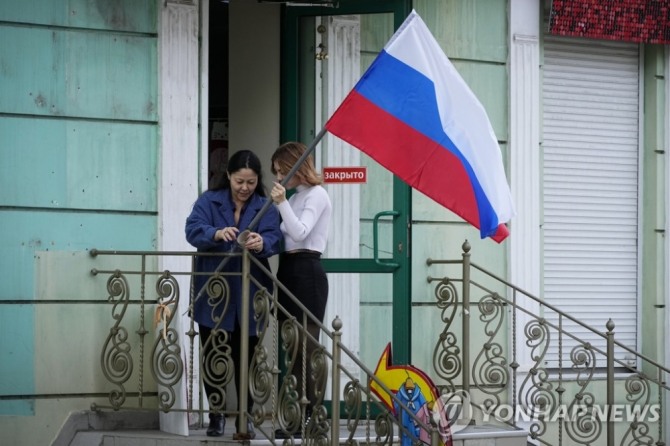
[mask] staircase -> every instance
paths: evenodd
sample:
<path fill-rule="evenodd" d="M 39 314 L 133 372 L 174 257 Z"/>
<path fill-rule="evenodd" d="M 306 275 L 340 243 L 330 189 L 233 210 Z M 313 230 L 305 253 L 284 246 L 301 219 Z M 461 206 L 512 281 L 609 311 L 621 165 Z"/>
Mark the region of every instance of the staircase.
<path fill-rule="evenodd" d="M 470 245 L 465 241 L 461 260 L 426 260 L 431 274 L 426 281 L 434 288 L 434 306 L 441 330 L 432 340 L 432 368 L 423 370 L 433 379 L 450 418 L 454 446 L 587 445 L 665 444 L 665 402 L 669 369 L 615 341 L 612 320 L 605 322 L 603 332 L 595 329 L 470 262 Z M 189 427 L 188 437 L 160 432 L 157 414 L 175 412 L 203 418 L 210 411 L 224 411 L 224 405 L 204 407 L 197 397 L 203 378 L 196 370 L 205 370 L 204 359 L 198 357 L 199 341 L 193 320 L 188 331 L 174 326 L 174 315 L 179 312 L 179 275 L 191 275 L 190 271 L 162 270 L 145 266 L 160 264 L 146 259 L 158 256 L 191 256 L 195 253 L 119 252 L 91 251 L 92 256 L 141 256 L 140 268 L 93 269 L 92 275 L 106 277 L 111 316 L 110 333 L 102 348 L 100 364 L 109 391 L 104 403 L 70 416 L 52 445 L 154 445 L 227 444 L 237 443 L 228 432 L 221 438 L 206 437 L 202 424 Z M 330 329 L 322 325 L 321 346 L 310 359 L 317 386 L 315 411 L 322 414 L 319 428 L 291 442 L 317 444 L 399 444 L 408 435 L 373 386 L 409 412 L 396 395 L 341 342 L 341 321 L 335 318 Z M 306 364 L 296 364 L 291 358 L 309 342 L 318 342 L 304 331 L 307 320 L 288 319 L 281 327 L 273 322 L 282 310 L 274 294 L 263 290 L 247 301 L 263 328 L 250 370 L 242 363 L 242 387 L 251 386 L 253 401 L 239 403 L 255 407 L 241 416 L 253 420 L 257 436 L 249 444 L 284 444 L 285 440 L 273 440 L 274 429 L 280 425 L 300 433 L 305 389 L 295 389 L 294 377 L 307 374 Z M 591 334 L 589 340 L 580 339 L 562 328 L 566 319 L 579 324 Z M 270 276 L 274 276 L 245 251 L 242 255 L 242 277 L 247 279 L 252 262 Z M 435 428 L 413 415 L 414 422 L 432 435 L 431 446 L 445 444 Z M 157 336 L 146 336 L 154 308 L 158 317 Z M 618 360 L 615 352 L 625 351 L 636 360 Z M 220 384 L 224 401 L 232 377 Z M 344 355 L 356 370 L 342 368 Z M 223 276 L 214 275 L 210 281 L 226 281 Z M 218 348 L 225 358 L 225 339 Z M 188 302 L 200 297 L 193 289 Z M 220 286 L 222 303 L 229 298 Z M 141 377 L 152 377 L 153 382 L 144 384 Z M 237 413 L 223 412 L 232 417 Z"/>
<path fill-rule="evenodd" d="M 94 412 L 72 415 L 67 424 L 69 433 L 61 436 L 52 446 L 84 446 L 103 445 L 126 446 L 148 445 L 155 446 L 192 446 L 205 444 L 215 446 L 239 446 L 240 442 L 232 440 L 232 434 L 227 433 L 221 438 L 206 437 L 205 428 L 192 428 L 188 437 L 171 434 L 159 431 L 158 418 L 153 414 L 146 412 L 122 412 L 102 415 Z M 468 425 L 454 428 L 453 440 L 454 446 L 525 446 L 527 439 L 527 431 L 509 427 L 488 425 L 484 426 Z M 368 426 L 361 426 L 350 439 L 347 428 L 342 425 L 339 444 L 344 445 L 354 441 L 358 444 L 368 444 L 375 443 Z M 259 427 L 257 438 L 243 443 L 255 446 L 263 446 L 275 444 L 282 444 L 283 440 L 271 440 L 264 437 L 259 431 L 265 431 L 269 436 L 273 429 L 272 422 L 265 422 Z M 387 444 L 400 443 L 397 435 Z M 235 419 L 230 418 L 225 425 L 232 426 Z M 295 443 L 302 443 L 297 438 Z"/>

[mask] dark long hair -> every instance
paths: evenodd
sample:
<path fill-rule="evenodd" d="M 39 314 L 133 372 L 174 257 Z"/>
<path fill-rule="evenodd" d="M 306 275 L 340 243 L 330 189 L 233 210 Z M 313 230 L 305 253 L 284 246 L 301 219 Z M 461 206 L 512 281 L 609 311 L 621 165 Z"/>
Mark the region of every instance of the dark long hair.
<path fill-rule="evenodd" d="M 211 190 L 226 189 L 230 189 L 230 182 L 229 175 L 234 173 L 244 168 L 250 169 L 256 173 L 258 177 L 258 183 L 254 192 L 260 196 L 265 197 L 266 193 L 263 181 L 260 158 L 250 150 L 240 150 L 233 154 L 230 158 L 227 165 L 227 175 L 223 175 L 220 182 L 212 187 Z"/>

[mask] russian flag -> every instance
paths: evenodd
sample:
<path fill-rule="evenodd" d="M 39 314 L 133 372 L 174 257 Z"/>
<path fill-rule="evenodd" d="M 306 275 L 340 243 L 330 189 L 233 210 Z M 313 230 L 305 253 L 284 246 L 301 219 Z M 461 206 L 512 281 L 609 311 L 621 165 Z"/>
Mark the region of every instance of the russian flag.
<path fill-rule="evenodd" d="M 505 173 L 500 148 L 484 108 L 453 66 L 418 14 L 413 10 L 405 21 L 325 125 L 328 131 L 361 150 L 413 187 L 452 211 L 479 229 L 482 238 L 490 237 L 499 243 L 510 234 L 505 225 L 515 214 Z"/>

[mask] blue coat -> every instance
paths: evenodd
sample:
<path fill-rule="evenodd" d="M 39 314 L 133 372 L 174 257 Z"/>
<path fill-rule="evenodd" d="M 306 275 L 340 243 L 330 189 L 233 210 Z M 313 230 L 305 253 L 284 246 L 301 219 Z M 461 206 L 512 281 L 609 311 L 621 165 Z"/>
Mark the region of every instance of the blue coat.
<path fill-rule="evenodd" d="M 185 223 L 186 240 L 200 252 L 241 252 L 237 242 L 214 241 L 214 234 L 218 229 L 237 226 L 241 232 L 245 230 L 268 199 L 255 194 L 250 197 L 240 215 L 239 224 L 235 226 L 234 215 L 235 208 L 229 188 L 203 192 L 197 200 Z M 228 283 L 230 292 L 228 304 L 224 315 L 222 305 L 210 301 L 209 296 L 204 291 L 194 305 L 193 316 L 196 322 L 211 328 L 218 327 L 230 332 L 239 328 L 241 319 L 241 276 L 224 276 Z M 267 258 L 278 253 L 282 237 L 279 214 L 274 206 L 270 206 L 260 220 L 254 231 L 259 233 L 263 238 L 263 250 L 259 253 L 251 253 L 261 259 L 266 269 L 270 269 Z M 196 257 L 195 271 L 200 272 L 214 272 L 224 258 L 215 256 Z M 273 292 L 273 282 L 252 263 L 251 273 L 269 292 Z M 223 268 L 223 272 L 241 272 L 241 257 L 237 256 L 229 259 Z M 194 297 L 198 296 L 209 276 L 194 276 Z M 252 300 L 250 304 L 249 324 L 251 336 L 256 334 L 256 327 Z M 250 298 L 252 299 L 259 287 L 250 282 Z M 221 324 L 217 325 L 217 320 L 222 316 Z"/>

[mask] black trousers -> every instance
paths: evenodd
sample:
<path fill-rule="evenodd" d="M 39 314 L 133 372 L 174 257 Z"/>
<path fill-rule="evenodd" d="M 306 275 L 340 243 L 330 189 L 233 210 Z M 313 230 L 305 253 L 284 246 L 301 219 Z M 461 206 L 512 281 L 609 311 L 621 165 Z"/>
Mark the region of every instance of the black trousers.
<path fill-rule="evenodd" d="M 313 252 L 301 252 L 297 253 L 285 253 L 280 256 L 277 279 L 287 287 L 291 292 L 319 321 L 323 322 L 328 296 L 328 281 L 327 276 L 322 266 L 319 253 Z M 278 295 L 279 302 L 289 313 L 297 318 L 298 322 L 302 323 L 303 311 L 290 300 L 286 294 L 280 289 Z M 286 318 L 281 313 L 279 318 Z"/>
<path fill-rule="evenodd" d="M 320 254 L 308 252 L 286 253 L 280 256 L 277 277 L 319 321 L 323 323 L 328 296 L 328 280 L 320 260 Z M 316 401 L 316 386 L 310 372 L 309 361 L 313 353 L 319 346 L 320 326 L 308 317 L 307 321 L 306 330 L 317 342 L 311 341 L 307 336 L 306 355 L 305 359 L 307 366 L 305 388 L 306 386 L 306 396 L 309 401 L 306 411 L 310 412 Z M 297 378 L 298 390 L 302 395 L 303 381 L 302 371 L 303 355 L 302 343 L 305 339 L 305 335 L 301 332 L 296 360 L 291 373 Z M 280 303 L 289 313 L 297 318 L 298 323 L 303 324 L 303 311 L 289 299 L 289 298 L 280 288 L 278 298 Z M 280 324 L 287 319 L 288 315 L 278 314 Z M 325 388 L 318 391 L 324 392 Z"/>
<path fill-rule="evenodd" d="M 235 374 L 234 379 L 235 387 L 239 399 L 240 394 L 239 383 L 241 364 L 240 358 L 241 354 L 241 330 L 238 325 L 233 332 L 229 332 L 229 337 L 228 344 L 231 350 L 231 357 L 233 361 Z M 224 390 L 204 380 L 204 386 L 206 394 L 211 405 L 217 406 L 225 408 L 225 401 L 219 402 L 215 399 L 223 395 L 222 391 Z M 207 358 L 209 354 L 213 354 L 213 346 L 211 342 L 207 345 L 207 340 L 212 334 L 212 328 L 199 324 L 200 342 L 204 348 L 203 353 L 203 358 Z M 223 379 L 223 373 L 215 368 L 211 368 L 213 364 L 209 361 L 205 360 L 204 367 L 210 368 L 202 373 L 211 373 L 217 383 Z M 249 359 L 250 365 L 252 360 L 254 352 L 259 340 L 258 336 L 249 336 Z M 253 404 L 251 392 L 247 386 L 247 405 L 248 411 L 251 411 Z"/>

